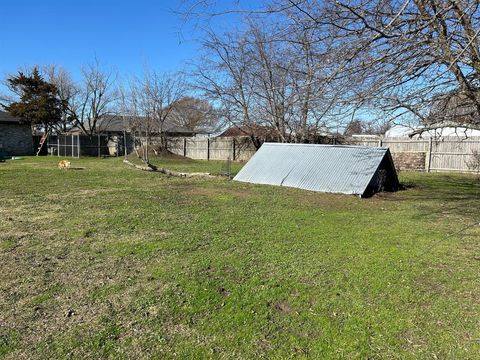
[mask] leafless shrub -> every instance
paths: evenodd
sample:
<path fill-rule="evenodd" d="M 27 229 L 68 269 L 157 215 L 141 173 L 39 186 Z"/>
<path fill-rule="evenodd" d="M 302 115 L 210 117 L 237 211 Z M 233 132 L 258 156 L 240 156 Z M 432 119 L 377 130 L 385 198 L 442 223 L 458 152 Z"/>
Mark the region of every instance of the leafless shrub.
<path fill-rule="evenodd" d="M 466 162 L 468 169 L 473 171 L 478 175 L 476 176 L 480 177 L 480 151 L 473 150 L 472 153 L 471 159 L 470 160 Z"/>

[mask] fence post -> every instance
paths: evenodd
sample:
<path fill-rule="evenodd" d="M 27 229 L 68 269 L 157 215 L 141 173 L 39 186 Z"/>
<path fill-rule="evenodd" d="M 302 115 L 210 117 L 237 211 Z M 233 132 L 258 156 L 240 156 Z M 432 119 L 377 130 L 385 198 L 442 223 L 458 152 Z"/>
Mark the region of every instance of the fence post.
<path fill-rule="evenodd" d="M 232 140 L 232 148 L 233 155 L 232 157 L 234 162 L 236 159 L 236 142 L 234 137 Z"/>
<path fill-rule="evenodd" d="M 433 143 L 432 137 L 430 137 L 429 140 L 428 150 L 426 156 L 426 164 L 425 169 L 426 167 L 426 172 L 428 172 L 429 173 L 431 169 L 432 151 L 432 147 Z"/>
<path fill-rule="evenodd" d="M 77 137 L 77 158 L 80 158 L 81 147 L 80 142 L 80 135 L 76 135 Z"/>
<path fill-rule="evenodd" d="M 124 150 L 124 154 L 123 154 L 126 160 L 127 156 L 127 145 L 126 132 L 127 131 L 123 130 Z"/>
<path fill-rule="evenodd" d="M 58 132 L 57 134 L 57 152 L 59 158 L 60 156 L 60 138 Z"/>
<path fill-rule="evenodd" d="M 98 157 L 100 158 L 101 153 L 100 150 L 100 134 L 98 134 L 97 137 L 97 141 Z"/>
<path fill-rule="evenodd" d="M 183 139 L 183 156 L 186 157 L 186 144 L 187 142 L 185 136 Z"/>
<path fill-rule="evenodd" d="M 211 138 L 207 137 L 207 160 L 210 160 L 210 139 Z"/>

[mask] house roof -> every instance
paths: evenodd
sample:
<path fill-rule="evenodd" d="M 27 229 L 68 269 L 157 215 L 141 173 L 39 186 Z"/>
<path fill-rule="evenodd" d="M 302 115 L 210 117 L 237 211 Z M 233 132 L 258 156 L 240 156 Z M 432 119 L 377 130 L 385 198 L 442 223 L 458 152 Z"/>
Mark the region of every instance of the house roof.
<path fill-rule="evenodd" d="M 261 125 L 253 123 L 248 123 L 250 124 L 236 125 L 232 126 L 223 131 L 219 136 L 222 137 L 233 137 L 252 136 L 265 139 L 268 141 L 270 141 L 277 138 L 278 132 L 273 127 L 269 126 Z M 308 129 L 308 134 L 313 143 L 317 138 L 327 137 L 336 137 L 336 134 L 331 133 L 325 128 L 318 128 L 312 127 Z M 295 131 L 291 131 L 286 137 L 295 138 Z"/>
<path fill-rule="evenodd" d="M 15 124 L 19 125 L 20 123 L 20 119 L 15 117 L 14 117 L 7 112 L 3 111 L 0 110 L 0 123 L 5 124 Z"/>
<path fill-rule="evenodd" d="M 232 137 L 249 136 L 266 137 L 270 136 L 274 133 L 274 129 L 268 127 L 255 124 L 248 124 L 244 125 L 232 126 L 224 131 L 218 136 L 223 137 Z"/>
<path fill-rule="evenodd" d="M 480 136 L 480 130 L 463 126 L 455 126 L 455 123 L 442 122 L 428 127 L 419 126 L 417 127 L 411 127 L 403 125 L 393 125 L 385 134 L 385 138 L 399 137 L 412 138 L 431 138 L 429 137 L 437 138 L 453 136 L 458 137 L 473 137 Z"/>
<path fill-rule="evenodd" d="M 122 133 L 124 130 L 129 131 L 139 126 L 136 124 L 141 124 L 144 117 L 134 117 L 115 115 L 108 115 L 98 120 L 96 125 L 97 129 L 97 132 L 103 133 L 107 132 L 116 133 Z M 178 126 L 168 119 L 166 119 L 163 126 L 164 132 L 170 133 L 191 134 L 194 132 L 189 129 Z"/>
<path fill-rule="evenodd" d="M 357 146 L 302 144 L 264 143 L 262 146 L 236 176 L 234 180 L 243 182 L 291 187 L 314 191 L 350 194 L 354 194 L 364 196 L 369 188 L 374 182 L 381 164 L 386 170 L 394 187 L 398 188 L 398 181 L 391 157 L 388 149 Z"/>
<path fill-rule="evenodd" d="M 215 124 L 216 125 L 209 125 L 197 127 L 195 129 L 195 134 L 198 135 L 218 136 L 222 134 L 225 130 L 220 126 Z"/>

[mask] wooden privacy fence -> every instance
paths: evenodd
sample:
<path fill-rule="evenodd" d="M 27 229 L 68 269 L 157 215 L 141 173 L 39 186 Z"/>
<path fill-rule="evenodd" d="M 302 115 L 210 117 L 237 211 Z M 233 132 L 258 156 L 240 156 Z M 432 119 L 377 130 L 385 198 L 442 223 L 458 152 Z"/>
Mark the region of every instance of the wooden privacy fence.
<path fill-rule="evenodd" d="M 167 149 L 173 153 L 194 159 L 211 160 L 225 160 L 229 159 L 236 161 L 245 161 L 250 159 L 257 150 L 249 137 L 242 137 L 236 138 L 232 137 L 212 138 L 196 138 L 182 137 L 180 138 L 168 138 L 167 143 Z"/>
<path fill-rule="evenodd" d="M 388 147 L 390 150 L 397 168 L 407 170 L 428 171 L 454 171 L 465 172 L 476 171 L 470 165 L 473 159 L 473 154 L 475 151 L 480 152 L 480 137 L 461 138 L 456 136 L 451 137 L 444 137 L 436 139 L 431 138 L 423 139 L 388 138 L 376 140 L 374 139 L 353 139 L 348 141 L 349 144 L 379 147 Z"/>
<path fill-rule="evenodd" d="M 474 151 L 480 152 L 480 137 L 472 137 L 465 139 L 454 136 L 437 139 L 412 139 L 404 138 L 364 139 L 360 138 L 337 140 L 344 144 L 359 145 L 375 147 L 386 147 L 390 148 L 396 167 L 401 170 L 432 171 L 454 171 L 465 172 L 476 171 L 469 166 L 473 159 L 472 155 Z M 249 137 L 196 138 L 187 138 L 179 137 L 167 139 L 167 148 L 173 153 L 195 159 L 212 160 L 224 160 L 229 159 L 239 161 L 248 161 L 257 150 Z"/>
<path fill-rule="evenodd" d="M 394 138 L 372 139 L 373 138 L 331 139 L 331 143 L 337 143 L 375 147 L 389 147 L 398 170 L 435 171 L 448 171 L 469 172 L 480 171 L 470 166 L 474 161 L 473 152 L 480 152 L 480 137 L 461 138 L 456 136 L 434 139 L 430 138 L 424 139 Z M 172 137 L 167 139 L 167 149 L 173 153 L 194 159 L 211 160 L 223 160 L 246 161 L 250 159 L 257 150 L 249 137 L 196 138 L 188 137 Z M 134 145 L 134 139 L 130 137 L 100 135 L 91 137 L 75 135 L 53 135 L 48 138 L 47 147 L 49 155 L 66 156 L 114 156 L 123 155 L 125 150 L 123 145 L 127 145 L 127 152 L 133 151 Z M 161 139 L 151 138 L 153 145 Z"/>

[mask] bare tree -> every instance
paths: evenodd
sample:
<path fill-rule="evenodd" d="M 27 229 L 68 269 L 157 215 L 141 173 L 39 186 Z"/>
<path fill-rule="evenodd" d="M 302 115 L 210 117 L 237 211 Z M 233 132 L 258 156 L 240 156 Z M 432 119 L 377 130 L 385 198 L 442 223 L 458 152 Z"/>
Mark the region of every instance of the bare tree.
<path fill-rule="evenodd" d="M 61 102 L 61 121 L 57 124 L 55 126 L 56 131 L 60 132 L 66 132 L 74 126 L 74 122 L 69 107 L 72 102 L 79 94 L 79 90 L 68 71 L 64 68 L 53 65 L 47 65 L 43 67 L 43 71 L 46 75 L 47 80 L 56 86 L 58 96 Z"/>
<path fill-rule="evenodd" d="M 135 77 L 130 79 L 128 89 L 123 91 L 122 102 L 122 107 L 124 112 L 130 119 L 130 126 L 134 128 L 137 133 L 144 138 L 144 143 L 143 160 L 147 163 L 149 162 L 148 153 L 148 147 L 151 142 L 152 135 L 156 134 L 160 135 L 162 149 L 166 149 L 165 122 L 174 109 L 173 104 L 181 99 L 185 93 L 185 83 L 182 75 L 178 74 L 170 74 L 160 73 L 146 69 L 145 70 L 142 78 Z"/>
<path fill-rule="evenodd" d="M 99 131 L 99 121 L 117 113 L 117 106 L 118 94 L 115 88 L 116 84 L 116 76 L 111 72 L 107 72 L 101 69 L 99 62 L 95 61 L 94 63 L 82 68 L 80 81 L 76 82 L 72 79 L 71 74 L 64 68 L 54 65 L 46 65 L 39 68 L 46 80 L 57 88 L 56 95 L 61 103 L 61 121 L 55 124 L 54 129 L 58 132 L 65 132 L 76 127 L 82 130 L 83 134 L 92 135 Z"/>
<path fill-rule="evenodd" d="M 220 113 L 206 100 L 201 99 L 189 96 L 185 96 L 171 104 L 172 111 L 168 118 L 174 123 L 181 127 L 196 131 L 206 127 L 209 128 L 217 128 L 220 121 Z"/>
<path fill-rule="evenodd" d="M 479 90 L 480 50 L 479 46 L 480 18 L 478 1 L 464 0 L 409 0 L 405 1 L 361 0 L 326 1 L 306 0 L 281 0 L 267 2 L 265 6 L 254 8 L 243 14 L 250 19 L 259 17 L 277 26 L 277 40 L 286 46 L 296 42 L 302 32 L 312 33 L 304 43 L 305 48 L 310 48 L 313 62 L 331 59 L 333 66 L 328 67 L 329 74 L 312 74 L 311 81 L 304 84 L 307 89 L 312 82 L 342 82 L 348 85 L 344 88 L 349 97 L 344 96 L 336 102 L 345 106 L 350 105 L 352 120 L 357 111 L 369 112 L 371 118 L 378 112 L 383 119 L 402 121 L 413 119 L 426 125 L 425 129 L 453 125 L 480 128 L 480 101 Z M 214 11 L 216 1 L 208 0 L 191 2 L 187 0 L 189 14 L 205 14 L 208 19 L 233 12 L 242 13 L 241 5 L 219 12 Z M 309 60 L 304 52 L 303 61 Z"/>
<path fill-rule="evenodd" d="M 83 67 L 81 72 L 82 76 L 80 81 L 72 92 L 67 105 L 67 111 L 74 126 L 80 128 L 82 132 L 90 136 L 96 133 L 100 130 L 98 127 L 100 120 L 106 118 L 110 115 L 116 115 L 118 112 L 117 106 L 119 97 L 118 92 L 115 86 L 116 77 L 113 72 L 106 71 L 102 70 L 97 60 L 93 64 Z"/>
<path fill-rule="evenodd" d="M 205 54 L 196 69 L 197 81 L 196 85 L 208 98 L 220 103 L 230 122 L 240 128 L 257 128 L 263 126 L 273 130 L 277 141 L 284 142 L 309 142 L 321 132 L 327 130 L 334 122 L 336 127 L 340 119 L 345 118 L 339 105 L 344 102 L 343 110 L 349 108 L 345 99 L 346 92 L 338 79 L 330 76 L 332 65 L 328 58 L 333 55 L 325 50 L 321 51 L 313 39 L 314 32 L 308 29 L 290 32 L 287 37 L 277 26 L 256 20 L 247 22 L 244 32 L 232 32 L 221 35 L 211 32 L 204 44 Z M 322 43 L 324 48 L 331 44 Z"/>
<path fill-rule="evenodd" d="M 221 107 L 230 123 L 234 124 L 251 123 L 251 118 L 250 114 L 251 106 L 251 93 L 249 90 L 251 86 L 250 80 L 247 75 L 247 71 L 251 64 L 246 42 L 242 37 L 236 34 L 226 34 L 222 37 L 218 36 L 214 32 L 210 32 L 203 44 L 206 53 L 199 60 L 194 71 L 196 76 L 195 87 L 203 93 L 206 98 L 217 102 Z"/>
<path fill-rule="evenodd" d="M 391 1 L 368 0 L 363 2 L 351 1 L 326 2 L 323 10 L 313 1 L 293 1 L 298 11 L 306 14 L 312 27 L 325 31 L 346 49 L 345 56 L 338 58 L 338 76 L 348 77 L 358 75 L 363 85 L 355 98 L 359 106 L 368 106 L 384 110 L 383 116 L 392 119 L 412 116 L 425 125 L 425 129 L 453 125 L 459 126 L 480 127 L 479 71 L 480 67 L 479 35 L 480 15 L 478 11 L 479 3 L 474 1 L 435 0 Z"/>

